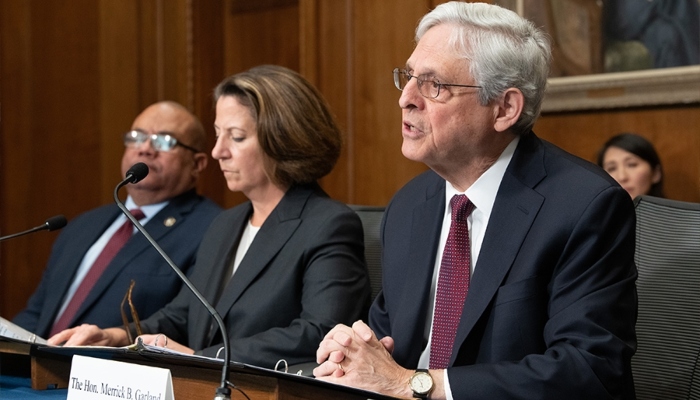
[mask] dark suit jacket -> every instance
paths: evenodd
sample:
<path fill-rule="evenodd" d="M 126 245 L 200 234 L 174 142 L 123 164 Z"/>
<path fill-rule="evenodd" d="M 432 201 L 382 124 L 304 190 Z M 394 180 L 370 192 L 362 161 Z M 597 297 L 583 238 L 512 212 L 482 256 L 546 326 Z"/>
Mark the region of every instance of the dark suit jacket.
<path fill-rule="evenodd" d="M 315 352 L 324 335 L 337 323 L 351 323 L 365 316 L 369 305 L 370 288 L 364 258 L 363 228 L 357 215 L 345 205 L 330 199 L 317 185 L 291 187 L 261 227 L 235 274 L 217 301 L 217 293 L 229 278 L 229 270 L 242 233 L 252 212 L 252 205 L 248 202 L 222 213 L 212 224 L 202 242 L 191 281 L 209 302 L 215 305 L 227 328 L 230 340 L 232 360 L 273 369 L 278 359 L 284 359 L 291 365 L 315 360 Z M 221 346 L 221 337 L 212 340 L 210 334 L 213 318 L 184 286 L 177 298 L 165 308 L 141 324 L 144 330 L 153 333 L 163 333 L 207 356 L 214 357 Z"/>
<path fill-rule="evenodd" d="M 635 216 L 631 198 L 604 171 L 559 149 L 530 133 L 522 137 L 499 188 L 464 307 L 448 374 L 454 399 L 634 399 L 634 392 L 629 362 L 636 348 L 635 325 L 637 308 L 635 282 L 637 274 L 633 260 L 635 241 Z M 399 191 L 386 210 L 382 228 L 384 277 L 383 289 L 370 310 L 370 325 L 380 338 L 388 334 L 395 339 L 394 359 L 403 367 L 415 368 L 427 340 L 424 336 L 429 293 L 445 204 L 445 181 L 429 170 L 416 178 Z"/>
<path fill-rule="evenodd" d="M 120 310 L 120 305 L 132 279 L 136 281 L 132 296 L 139 318 L 146 318 L 164 306 L 176 296 L 181 286 L 181 281 L 159 254 L 138 231 L 116 255 L 96 284 L 77 313 L 71 326 L 89 323 L 104 328 L 123 325 Z M 87 212 L 70 221 L 54 243 L 48 263 L 38 287 L 29 300 L 26 308 L 13 319 L 16 324 L 43 337 L 48 334 L 65 295 L 86 252 L 121 213 L 116 204 L 110 204 Z M 166 206 L 145 225 L 145 229 L 159 244 L 177 266 L 186 271 L 193 265 L 200 240 L 213 218 L 221 212 L 221 208 L 206 198 L 199 196 L 192 190 L 172 199 Z M 171 226 L 166 226 L 165 221 L 171 217 L 176 222 Z M 127 315 L 131 318 L 127 305 Z"/>

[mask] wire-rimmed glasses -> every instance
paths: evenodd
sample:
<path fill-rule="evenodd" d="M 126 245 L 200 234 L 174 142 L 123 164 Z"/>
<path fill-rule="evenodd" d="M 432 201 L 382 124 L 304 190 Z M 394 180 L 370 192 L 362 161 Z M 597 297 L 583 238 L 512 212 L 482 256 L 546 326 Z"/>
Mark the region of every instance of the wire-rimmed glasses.
<path fill-rule="evenodd" d="M 445 83 L 441 83 L 437 79 L 424 76 L 419 76 L 411 75 L 406 69 L 396 68 L 393 71 L 393 77 L 396 88 L 402 91 L 412 78 L 416 79 L 418 90 L 421 95 L 427 98 L 437 98 L 439 95 L 442 87 L 456 87 L 481 88 L 481 86 L 457 84 Z"/>

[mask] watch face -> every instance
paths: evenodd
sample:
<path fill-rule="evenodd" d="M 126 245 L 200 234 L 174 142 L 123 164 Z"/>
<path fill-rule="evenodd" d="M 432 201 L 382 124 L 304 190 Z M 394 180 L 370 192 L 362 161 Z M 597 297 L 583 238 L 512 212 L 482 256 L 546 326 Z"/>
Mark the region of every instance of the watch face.
<path fill-rule="evenodd" d="M 417 373 L 412 376 L 411 381 L 411 388 L 415 393 L 423 394 L 427 393 L 432 389 L 433 381 L 431 377 L 428 373 L 420 372 L 422 373 Z"/>

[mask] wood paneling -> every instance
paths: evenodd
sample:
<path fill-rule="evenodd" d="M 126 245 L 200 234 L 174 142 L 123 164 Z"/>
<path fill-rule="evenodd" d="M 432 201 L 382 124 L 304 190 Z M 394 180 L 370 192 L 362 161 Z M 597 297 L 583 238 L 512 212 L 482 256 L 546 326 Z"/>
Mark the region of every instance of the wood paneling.
<path fill-rule="evenodd" d="M 106 203 L 112 200 L 111 192 L 120 179 L 121 172 L 119 167 L 123 148 L 120 134 L 128 129 L 141 108 L 142 100 L 139 48 L 136 44 L 140 42 L 140 29 L 142 25 L 134 15 L 138 15 L 138 0 L 128 0 L 118 3 L 107 0 L 100 0 L 98 10 L 99 15 L 97 20 L 98 34 L 95 49 L 99 59 L 95 71 L 99 80 L 99 90 L 95 99 L 99 110 L 98 119 L 99 125 L 93 130 L 95 138 L 99 139 L 95 146 L 95 153 L 99 155 L 99 174 L 94 181 L 99 183 L 100 203 Z M 92 202 L 84 202 L 74 212 L 79 213 L 87 209 Z M 80 188 L 68 187 L 63 190 L 81 190 Z"/>
<path fill-rule="evenodd" d="M 191 48 L 192 64 L 191 84 L 193 89 L 192 110 L 201 120 L 208 133 L 208 149 L 212 149 L 215 142 L 215 137 L 213 129 L 215 114 L 212 98 L 213 89 L 223 78 L 227 74 L 224 62 L 224 20 L 226 8 L 224 2 L 216 1 L 191 1 L 192 9 L 192 44 Z M 201 193 L 205 193 L 220 205 L 224 205 L 225 195 L 229 192 L 222 174 L 216 161 L 210 158 L 208 166 L 198 182 L 198 189 Z"/>
<path fill-rule="evenodd" d="M 0 145 L 1 169 L 0 234 L 14 233 L 42 224 L 46 218 L 62 212 L 70 218 L 85 208 L 85 204 L 99 204 L 101 193 L 102 162 L 99 101 L 100 86 L 98 44 L 99 38 L 99 8 L 96 2 L 87 0 L 53 1 L 50 7 L 38 2 L 3 1 L 0 5 L 2 17 L 0 32 L 2 47 L 0 65 L 1 101 L 2 107 Z M 22 306 L 36 285 L 43 270 L 51 243 L 57 234 L 44 232 L 3 243 L 0 249 L 0 290 L 3 299 L 0 310 L 3 316 L 11 316 Z"/>
<path fill-rule="evenodd" d="M 385 205 L 393 193 L 414 176 L 426 169 L 424 165 L 407 160 L 401 153 L 401 111 L 398 105 L 400 93 L 393 84 L 392 69 L 404 65 L 414 47 L 413 33 L 418 20 L 430 8 L 427 1 L 404 2 L 399 0 L 385 1 L 360 0 L 354 2 L 354 38 L 352 51 L 355 56 L 353 60 L 353 112 L 355 139 L 354 143 L 356 157 L 353 184 L 356 204 Z"/>
<path fill-rule="evenodd" d="M 349 44 L 352 34 L 350 27 L 351 1 L 345 0 L 334 1 L 302 0 L 299 2 L 300 22 L 300 67 L 299 72 L 320 90 L 330 105 L 343 134 L 343 145 L 340 157 L 331 173 L 322 179 L 321 183 L 330 196 L 348 201 L 352 198 L 352 187 L 351 182 L 354 170 L 353 126 L 350 116 L 352 112 L 349 106 L 351 97 L 350 90 L 351 57 Z"/>
<path fill-rule="evenodd" d="M 570 152 L 594 163 L 599 148 L 610 137 L 622 132 L 635 132 L 649 139 L 655 146 L 660 157 L 664 171 L 664 187 L 666 197 L 682 201 L 700 202 L 700 105 L 696 105 L 633 109 L 606 110 L 593 112 L 547 114 L 541 117 L 536 124 L 534 129 L 537 134 Z"/>

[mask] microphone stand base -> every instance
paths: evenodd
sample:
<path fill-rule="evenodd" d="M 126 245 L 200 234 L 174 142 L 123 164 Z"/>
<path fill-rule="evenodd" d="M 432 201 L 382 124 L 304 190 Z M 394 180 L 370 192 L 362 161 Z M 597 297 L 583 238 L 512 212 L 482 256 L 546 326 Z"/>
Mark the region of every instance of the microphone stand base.
<path fill-rule="evenodd" d="M 214 398 L 214 400 L 230 400 L 231 398 L 231 391 L 229 388 L 225 387 L 220 387 L 216 389 L 216 394 Z"/>

